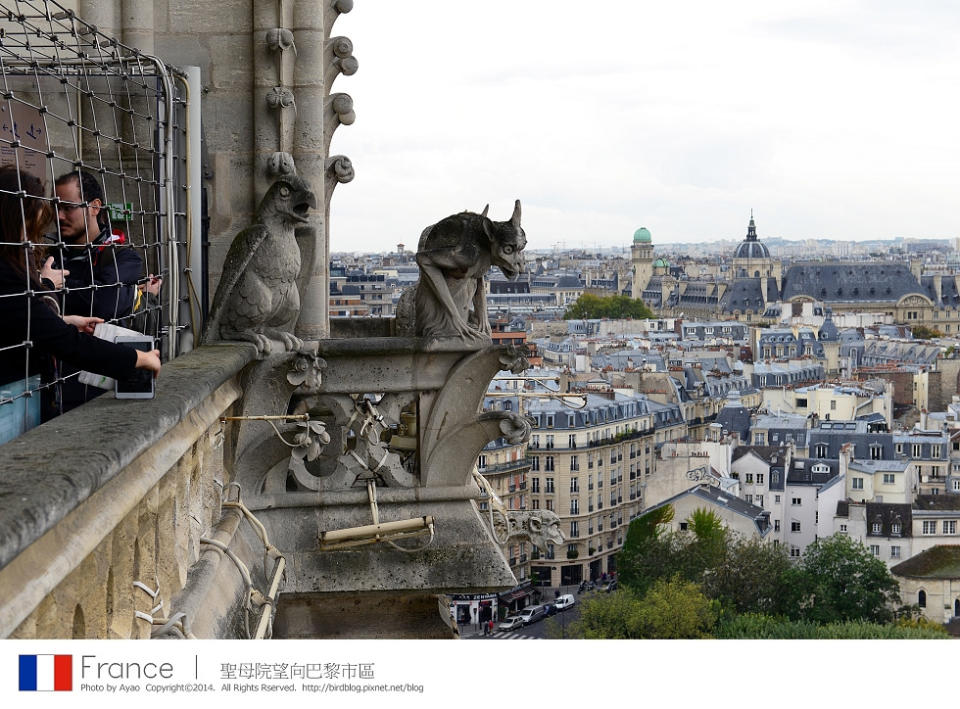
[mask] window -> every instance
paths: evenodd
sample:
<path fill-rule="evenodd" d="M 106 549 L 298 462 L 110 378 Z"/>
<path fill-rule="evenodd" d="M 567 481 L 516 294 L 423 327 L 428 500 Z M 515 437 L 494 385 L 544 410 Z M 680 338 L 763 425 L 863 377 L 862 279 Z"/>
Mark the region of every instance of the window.
<path fill-rule="evenodd" d="M 546 438 L 546 448 L 549 449 L 553 449 L 554 447 L 554 436 L 552 435 L 547 435 Z"/>
<path fill-rule="evenodd" d="M 901 547 L 895 545 L 890 547 L 890 558 L 897 559 L 901 558 Z"/>
<path fill-rule="evenodd" d="M 568 436 L 568 447 L 571 448 L 576 448 L 576 437 L 573 433 Z"/>
<path fill-rule="evenodd" d="M 752 473 L 746 473 L 745 476 L 745 481 L 744 479 L 745 484 L 753 484 L 754 477 Z"/>
<path fill-rule="evenodd" d="M 815 452 L 815 458 L 826 458 L 828 455 L 828 445 L 821 443 L 816 445 Z"/>
<path fill-rule="evenodd" d="M 549 511 L 554 511 L 554 501 L 551 499 L 547 499 L 545 505 L 545 509 Z"/>
<path fill-rule="evenodd" d="M 579 465 L 578 456 L 574 455 L 570 457 L 570 471 L 579 471 Z"/>
<path fill-rule="evenodd" d="M 781 503 L 781 495 L 777 494 L 776 496 L 775 494 L 775 499 L 774 501 L 776 505 L 782 504 Z"/>
<path fill-rule="evenodd" d="M 801 531 L 801 525 L 799 521 L 792 521 L 791 524 L 791 532 L 796 533 L 802 532 Z"/>
<path fill-rule="evenodd" d="M 798 558 L 801 556 L 801 552 L 800 548 L 795 546 L 791 546 L 790 551 L 790 558 Z"/>
<path fill-rule="evenodd" d="M 540 493 L 540 477 L 532 477 L 531 480 L 531 493 Z"/>
<path fill-rule="evenodd" d="M 870 444 L 870 453 L 871 459 L 876 460 L 882 459 L 883 451 L 882 445 L 878 444 Z"/>
<path fill-rule="evenodd" d="M 579 491 L 578 478 L 573 476 L 570 480 L 570 493 L 578 493 Z"/>
<path fill-rule="evenodd" d="M 954 520 L 944 520 L 943 523 L 943 534 L 949 534 L 951 535 L 956 534 L 957 522 Z"/>
<path fill-rule="evenodd" d="M 765 434 L 761 432 L 754 434 L 754 445 L 764 445 L 765 441 Z"/>
<path fill-rule="evenodd" d="M 941 448 L 940 444 L 933 444 L 931 450 L 931 458 L 941 458 Z"/>
<path fill-rule="evenodd" d="M 792 500 L 791 504 L 794 506 L 799 506 L 803 503 L 802 502 L 801 498 L 795 497 Z"/>
<path fill-rule="evenodd" d="M 549 494 L 555 492 L 554 483 L 554 478 L 548 476 L 545 480 L 545 492 Z"/>
<path fill-rule="evenodd" d="M 869 549 L 871 554 L 876 557 L 879 557 L 880 553 L 880 549 L 879 545 L 870 545 Z"/>
<path fill-rule="evenodd" d="M 764 496 L 762 495 L 756 495 L 754 500 L 755 504 L 759 507 L 763 507 L 763 502 Z"/>
<path fill-rule="evenodd" d="M 926 607 L 926 594 L 924 590 L 920 590 L 918 593 L 918 605 L 921 609 Z"/>
<path fill-rule="evenodd" d="M 539 510 L 540 508 L 540 500 L 533 497 L 532 502 L 532 509 L 535 510 Z"/>
<path fill-rule="evenodd" d="M 839 529 L 841 533 L 847 533 L 847 524 L 839 524 Z"/>
<path fill-rule="evenodd" d="M 579 521 L 570 521 L 570 538 L 579 537 Z"/>
<path fill-rule="evenodd" d="M 482 470 L 486 468 L 486 456 L 481 454 L 478 458 L 478 462 L 477 464 L 478 468 Z"/>
<path fill-rule="evenodd" d="M 681 531 L 686 531 L 688 528 L 688 523 L 686 522 L 680 522 L 679 526 Z"/>
<path fill-rule="evenodd" d="M 863 485 L 863 478 L 857 477 L 852 477 L 852 489 L 857 490 L 863 490 L 864 486 Z"/>
<path fill-rule="evenodd" d="M 578 499 L 572 499 L 570 502 L 570 514 L 575 515 L 579 514 L 579 503 Z"/>
<path fill-rule="evenodd" d="M 578 551 L 577 544 L 568 544 L 567 553 L 567 558 L 576 558 L 578 555 Z"/>
<path fill-rule="evenodd" d="M 540 456 L 534 456 L 531 460 L 531 471 L 540 471 Z"/>
<path fill-rule="evenodd" d="M 915 442 L 912 446 L 912 458 L 921 458 L 921 444 Z"/>
<path fill-rule="evenodd" d="M 894 484 L 895 480 L 895 475 L 891 473 L 884 473 L 883 476 L 883 484 Z"/>
<path fill-rule="evenodd" d="M 753 495 L 749 494 L 745 495 L 745 501 L 750 504 L 754 503 L 753 502 Z"/>
<path fill-rule="evenodd" d="M 781 523 L 779 519 L 775 520 L 774 521 L 774 531 L 778 533 L 781 529 Z"/>
<path fill-rule="evenodd" d="M 874 534 L 880 534 L 882 531 L 882 524 L 879 522 L 874 522 L 871 527 L 873 535 Z"/>
<path fill-rule="evenodd" d="M 545 463 L 544 467 L 545 471 L 554 471 L 554 456 L 545 456 Z"/>
<path fill-rule="evenodd" d="M 764 475 L 763 473 L 759 473 L 757 474 L 756 475 L 756 483 L 761 485 L 764 484 Z"/>
<path fill-rule="evenodd" d="M 922 521 L 922 533 L 926 535 L 931 534 L 929 535 L 936 534 L 937 528 L 937 520 L 931 521 Z"/>

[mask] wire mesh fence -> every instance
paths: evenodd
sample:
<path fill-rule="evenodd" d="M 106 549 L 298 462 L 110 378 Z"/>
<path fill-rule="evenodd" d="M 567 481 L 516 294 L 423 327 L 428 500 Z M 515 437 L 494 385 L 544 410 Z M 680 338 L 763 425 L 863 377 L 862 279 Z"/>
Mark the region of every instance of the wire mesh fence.
<path fill-rule="evenodd" d="M 89 320 L 80 325 L 73 316 L 103 319 L 96 335 L 109 339 L 115 326 L 150 335 L 167 360 L 193 345 L 199 325 L 199 296 L 188 266 L 201 239 L 192 233 L 188 211 L 193 200 L 187 174 L 187 89 L 182 73 L 100 32 L 54 1 L 46 0 L 0 1 L 0 277 L 0 314 L 16 327 L 0 329 L 0 444 L 39 422 L 101 393 L 108 382 L 86 373 L 50 341 L 37 318 L 47 318 L 45 307 L 79 329 L 92 327 Z"/>

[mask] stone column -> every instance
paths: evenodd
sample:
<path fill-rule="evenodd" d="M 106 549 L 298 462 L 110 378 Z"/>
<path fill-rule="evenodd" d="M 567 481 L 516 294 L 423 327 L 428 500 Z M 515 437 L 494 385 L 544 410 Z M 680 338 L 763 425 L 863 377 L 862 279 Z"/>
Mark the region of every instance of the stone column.
<path fill-rule="evenodd" d="M 78 10 L 80 19 L 97 27 L 99 31 L 109 36 L 118 36 L 120 32 L 120 16 L 119 0 L 80 0 Z"/>
<path fill-rule="evenodd" d="M 318 340 L 328 336 L 329 269 L 328 244 L 326 237 L 324 188 L 325 156 L 323 133 L 324 111 L 324 74 L 325 52 L 324 11 L 329 2 L 325 0 L 298 0 L 293 9 L 292 25 L 298 52 L 292 83 L 298 105 L 292 150 L 298 174 L 312 185 L 318 204 L 309 224 L 296 230 L 303 256 L 303 266 L 301 286 L 301 315 L 295 331 L 298 336 L 308 340 Z"/>
<path fill-rule="evenodd" d="M 122 0 L 121 9 L 121 17 L 123 32 L 123 41 L 126 45 L 137 48 L 144 53 L 150 55 L 155 55 L 154 30 L 154 0 Z M 97 5 L 97 2 L 93 2 L 89 5 Z"/>

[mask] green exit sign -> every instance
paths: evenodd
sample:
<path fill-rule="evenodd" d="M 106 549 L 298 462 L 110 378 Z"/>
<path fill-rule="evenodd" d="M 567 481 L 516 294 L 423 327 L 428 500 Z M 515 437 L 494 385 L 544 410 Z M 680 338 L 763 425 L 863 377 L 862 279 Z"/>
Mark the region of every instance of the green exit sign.
<path fill-rule="evenodd" d="M 132 203 L 128 202 L 126 203 L 108 203 L 107 206 L 111 221 L 130 221 L 133 212 L 132 207 Z"/>

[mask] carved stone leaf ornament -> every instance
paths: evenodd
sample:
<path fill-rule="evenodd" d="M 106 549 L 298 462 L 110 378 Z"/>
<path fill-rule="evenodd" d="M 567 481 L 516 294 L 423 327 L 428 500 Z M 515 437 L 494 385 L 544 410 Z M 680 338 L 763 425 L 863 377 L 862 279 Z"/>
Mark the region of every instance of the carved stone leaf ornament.
<path fill-rule="evenodd" d="M 330 443 L 330 435 L 326 432 L 324 423 L 317 421 L 301 421 L 296 424 L 300 430 L 294 437 L 293 441 L 296 445 L 292 452 L 297 458 L 313 461 L 319 456 L 325 446 Z"/>

